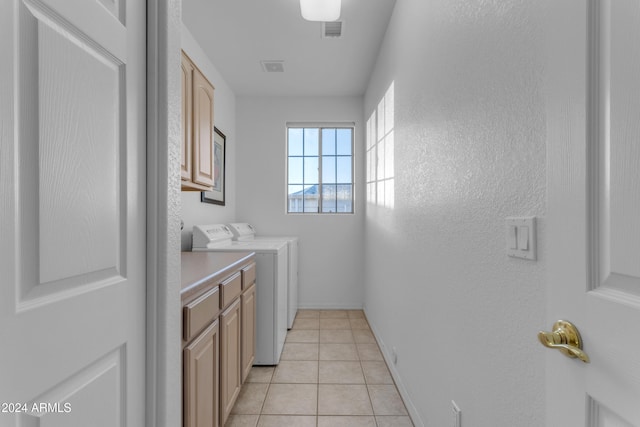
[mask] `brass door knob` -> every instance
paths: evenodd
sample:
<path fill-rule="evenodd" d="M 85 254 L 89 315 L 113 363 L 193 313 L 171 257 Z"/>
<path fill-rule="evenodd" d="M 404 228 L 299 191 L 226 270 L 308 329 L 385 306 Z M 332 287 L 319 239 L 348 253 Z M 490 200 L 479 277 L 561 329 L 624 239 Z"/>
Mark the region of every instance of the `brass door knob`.
<path fill-rule="evenodd" d="M 590 360 L 588 356 L 582 349 L 582 341 L 578 329 L 570 322 L 563 320 L 559 320 L 553 324 L 553 332 L 539 331 L 538 336 L 539 340 L 545 347 L 557 349 L 566 356 L 572 358 L 578 358 L 588 364 Z"/>

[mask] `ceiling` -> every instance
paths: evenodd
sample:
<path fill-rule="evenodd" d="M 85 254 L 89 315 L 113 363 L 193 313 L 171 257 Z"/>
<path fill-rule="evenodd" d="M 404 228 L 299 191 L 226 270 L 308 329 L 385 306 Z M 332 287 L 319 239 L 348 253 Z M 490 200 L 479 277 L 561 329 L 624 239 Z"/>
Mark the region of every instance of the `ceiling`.
<path fill-rule="evenodd" d="M 301 19 L 299 0 L 183 0 L 183 22 L 230 86 L 237 95 L 272 96 L 356 96 L 364 94 L 396 0 L 342 0 L 342 10 L 340 19 L 343 23 L 343 36 L 337 39 L 322 38 L 322 24 Z M 284 72 L 263 72 L 261 60 L 284 60 Z"/>

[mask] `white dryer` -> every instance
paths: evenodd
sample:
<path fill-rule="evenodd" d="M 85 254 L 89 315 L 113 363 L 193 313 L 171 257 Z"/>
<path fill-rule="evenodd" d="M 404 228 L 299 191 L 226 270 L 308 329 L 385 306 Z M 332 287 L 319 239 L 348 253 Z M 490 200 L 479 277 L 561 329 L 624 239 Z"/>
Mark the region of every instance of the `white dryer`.
<path fill-rule="evenodd" d="M 230 223 L 228 225 L 234 236 L 234 240 L 239 241 L 285 241 L 288 245 L 288 293 L 287 316 L 287 327 L 291 330 L 298 308 L 298 237 L 294 236 L 274 236 L 256 235 L 255 227 L 248 223 Z"/>
<path fill-rule="evenodd" d="M 288 243 L 281 241 L 236 241 L 232 240 L 233 235 L 229 227 L 223 224 L 193 226 L 192 251 L 227 252 L 255 252 L 256 260 L 256 354 L 254 365 L 275 365 L 279 363 L 287 332 L 287 271 Z"/>

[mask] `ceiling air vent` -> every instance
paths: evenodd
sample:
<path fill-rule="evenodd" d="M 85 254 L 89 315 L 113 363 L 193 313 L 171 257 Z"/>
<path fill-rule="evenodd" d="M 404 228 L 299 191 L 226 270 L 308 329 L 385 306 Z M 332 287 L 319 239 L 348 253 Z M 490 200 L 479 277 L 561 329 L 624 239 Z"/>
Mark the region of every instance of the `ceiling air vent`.
<path fill-rule="evenodd" d="M 263 71 L 272 73 L 273 72 L 284 72 L 284 61 L 282 60 L 264 60 L 260 61 Z"/>
<path fill-rule="evenodd" d="M 344 21 L 333 21 L 331 22 L 323 22 L 322 27 L 322 38 L 341 38 L 343 33 Z"/>

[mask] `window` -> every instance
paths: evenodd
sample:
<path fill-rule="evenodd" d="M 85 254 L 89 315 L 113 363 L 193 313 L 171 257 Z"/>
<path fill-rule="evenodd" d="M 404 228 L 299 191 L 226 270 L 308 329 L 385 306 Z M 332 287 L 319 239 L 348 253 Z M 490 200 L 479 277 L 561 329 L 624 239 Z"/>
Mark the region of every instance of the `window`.
<path fill-rule="evenodd" d="M 288 125 L 287 130 L 287 154 L 288 158 L 287 193 L 287 213 L 353 213 L 353 126 L 322 126 Z"/>
<path fill-rule="evenodd" d="M 393 81 L 380 101 L 377 107 L 372 113 L 367 122 L 366 137 L 366 164 L 367 200 L 369 204 L 382 206 L 392 209 L 394 208 L 395 186 L 394 177 L 394 84 Z"/>

